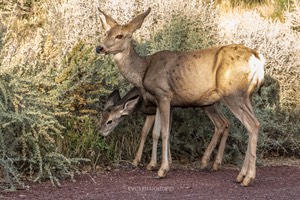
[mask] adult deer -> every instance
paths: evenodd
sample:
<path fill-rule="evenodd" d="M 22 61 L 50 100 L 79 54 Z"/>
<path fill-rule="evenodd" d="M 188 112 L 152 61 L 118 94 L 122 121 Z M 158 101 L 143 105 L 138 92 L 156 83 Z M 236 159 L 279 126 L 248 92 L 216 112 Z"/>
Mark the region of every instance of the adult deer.
<path fill-rule="evenodd" d="M 108 97 L 98 125 L 100 132 L 103 136 L 106 136 L 113 131 L 113 129 L 125 118 L 123 117 L 130 115 L 133 111 L 139 110 L 146 115 L 146 120 L 141 132 L 141 137 L 140 144 L 133 163 L 137 166 L 141 159 L 145 141 L 150 129 L 153 126 L 155 117 L 156 110 L 156 106 L 150 105 L 141 98 L 140 99 L 141 94 L 138 88 L 134 87 L 122 98 L 120 96 L 118 90 L 113 91 Z M 208 164 L 212 151 L 215 147 L 221 134 L 223 135 L 221 144 L 218 151 L 215 161 L 213 165 L 213 170 L 217 171 L 221 163 L 224 151 L 226 140 L 228 135 L 228 131 L 229 123 L 224 116 L 220 114 L 218 109 L 214 107 L 203 107 L 204 110 L 208 115 L 212 121 L 215 125 L 215 131 L 214 136 L 211 141 L 203 156 L 201 164 L 201 168 L 207 168 Z M 156 168 L 157 164 L 157 148 L 158 140 L 160 136 L 160 123 L 159 119 L 156 119 L 153 131 L 153 143 L 151 159 L 150 163 L 146 166 L 148 170 L 152 170 Z M 171 161 L 171 158 L 168 159 Z"/>
<path fill-rule="evenodd" d="M 100 16 L 103 27 L 107 32 L 107 36 L 103 41 L 96 49 L 97 53 L 114 54 L 114 58 L 121 73 L 126 79 L 141 90 L 144 99 L 157 105 L 157 111 L 156 115 L 160 115 L 162 138 L 162 163 L 158 173 L 158 177 L 164 177 L 169 170 L 168 153 L 169 127 L 171 106 L 185 107 L 192 106 L 198 106 L 217 107 L 221 99 L 225 104 L 242 123 L 246 127 L 249 137 L 247 149 L 241 171 L 238 175 L 236 180 L 245 186 L 249 185 L 256 175 L 256 153 L 257 141 L 260 124 L 256 118 L 252 106 L 251 97 L 255 89 L 260 87 L 263 82 L 264 76 L 264 66 L 265 60 L 263 56 L 254 50 L 244 46 L 236 44 L 186 52 L 181 52 L 161 51 L 145 57 L 141 57 L 135 52 L 132 42 L 132 36 L 135 30 L 140 28 L 145 18 L 150 12 L 150 7 L 147 11 L 139 15 L 125 25 L 120 25 L 112 18 L 100 10 Z"/>

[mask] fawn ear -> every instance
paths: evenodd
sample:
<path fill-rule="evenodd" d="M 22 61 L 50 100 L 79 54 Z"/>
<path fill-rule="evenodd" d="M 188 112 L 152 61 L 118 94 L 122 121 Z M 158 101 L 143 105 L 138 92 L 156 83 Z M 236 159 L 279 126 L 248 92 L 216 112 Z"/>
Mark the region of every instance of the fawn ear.
<path fill-rule="evenodd" d="M 119 24 L 113 19 L 113 18 L 106 14 L 98 8 L 98 9 L 100 13 L 100 17 L 103 29 L 106 31 L 108 31 L 113 27 Z"/>
<path fill-rule="evenodd" d="M 139 102 L 140 98 L 140 96 L 136 96 L 136 97 L 130 99 L 124 104 L 122 112 L 122 115 L 128 115 L 135 111 L 136 108 Z"/>
<path fill-rule="evenodd" d="M 104 111 L 105 110 L 110 107 L 115 105 L 119 100 L 120 102 L 121 97 L 120 96 L 119 90 L 115 90 L 108 96 L 107 101 L 104 107 Z"/>
<path fill-rule="evenodd" d="M 148 8 L 147 11 L 146 11 L 143 13 L 137 16 L 128 23 L 127 26 L 128 26 L 130 31 L 133 32 L 138 29 L 142 26 L 144 20 L 149 13 L 150 13 L 151 9 L 152 8 Z"/>

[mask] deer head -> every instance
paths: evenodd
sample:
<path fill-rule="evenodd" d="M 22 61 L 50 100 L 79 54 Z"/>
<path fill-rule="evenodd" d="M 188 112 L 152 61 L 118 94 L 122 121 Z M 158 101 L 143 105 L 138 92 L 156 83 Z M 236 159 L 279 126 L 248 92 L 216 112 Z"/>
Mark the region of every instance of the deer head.
<path fill-rule="evenodd" d="M 136 96 L 124 102 L 121 101 L 121 98 L 118 90 L 114 90 L 109 96 L 105 105 L 104 110 L 102 113 L 100 121 L 98 124 L 100 131 L 103 136 L 106 136 L 113 131 L 116 126 L 124 119 L 124 117 L 132 113 L 135 109 L 139 101 L 140 96 Z"/>
<path fill-rule="evenodd" d="M 102 43 L 98 46 L 96 47 L 96 51 L 98 54 L 103 53 L 107 54 L 109 53 L 116 54 L 123 51 L 128 47 L 129 47 L 132 39 L 132 35 L 136 30 L 140 28 L 145 18 L 150 12 L 151 8 L 148 8 L 148 10 L 134 18 L 130 22 L 125 25 L 119 25 L 113 18 L 109 16 L 99 9 L 100 14 L 100 18 L 102 23 L 103 28 L 106 32 L 106 37 Z"/>

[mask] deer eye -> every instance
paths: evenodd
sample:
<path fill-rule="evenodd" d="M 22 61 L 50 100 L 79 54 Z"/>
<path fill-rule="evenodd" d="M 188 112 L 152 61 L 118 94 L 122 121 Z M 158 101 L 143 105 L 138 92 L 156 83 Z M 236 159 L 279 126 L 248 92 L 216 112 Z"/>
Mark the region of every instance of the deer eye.
<path fill-rule="evenodd" d="M 107 125 L 110 125 L 112 122 L 112 120 L 109 120 L 107 123 Z"/>
<path fill-rule="evenodd" d="M 121 34 L 118 35 L 114 38 L 118 39 L 122 39 L 123 37 L 123 35 Z"/>

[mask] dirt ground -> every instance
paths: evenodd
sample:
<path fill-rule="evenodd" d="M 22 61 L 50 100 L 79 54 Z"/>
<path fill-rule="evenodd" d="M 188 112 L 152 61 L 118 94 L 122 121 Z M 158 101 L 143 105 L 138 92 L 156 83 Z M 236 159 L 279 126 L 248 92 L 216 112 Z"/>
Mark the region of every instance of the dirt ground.
<path fill-rule="evenodd" d="M 290 165 L 270 166 L 261 166 L 257 168 L 257 177 L 250 187 L 243 187 L 234 181 L 239 169 L 230 167 L 222 167 L 218 172 L 202 171 L 198 168 L 182 167 L 173 168 L 164 179 L 155 179 L 156 171 L 151 172 L 141 168 L 120 168 L 109 171 L 103 171 L 95 173 L 87 173 L 75 177 L 76 182 L 69 180 L 61 181 L 61 188 L 53 187 L 49 181 L 40 184 L 34 183 L 30 183 L 27 190 L 19 190 L 15 192 L 0 192 L 0 199 L 7 200 L 13 200 L 18 199 L 27 200 L 45 200 L 49 199 L 62 200 L 85 200 L 118 199 L 183 199 L 187 200 L 192 199 L 240 199 L 263 199 L 290 200 L 300 199 L 300 164 L 294 164 Z"/>

